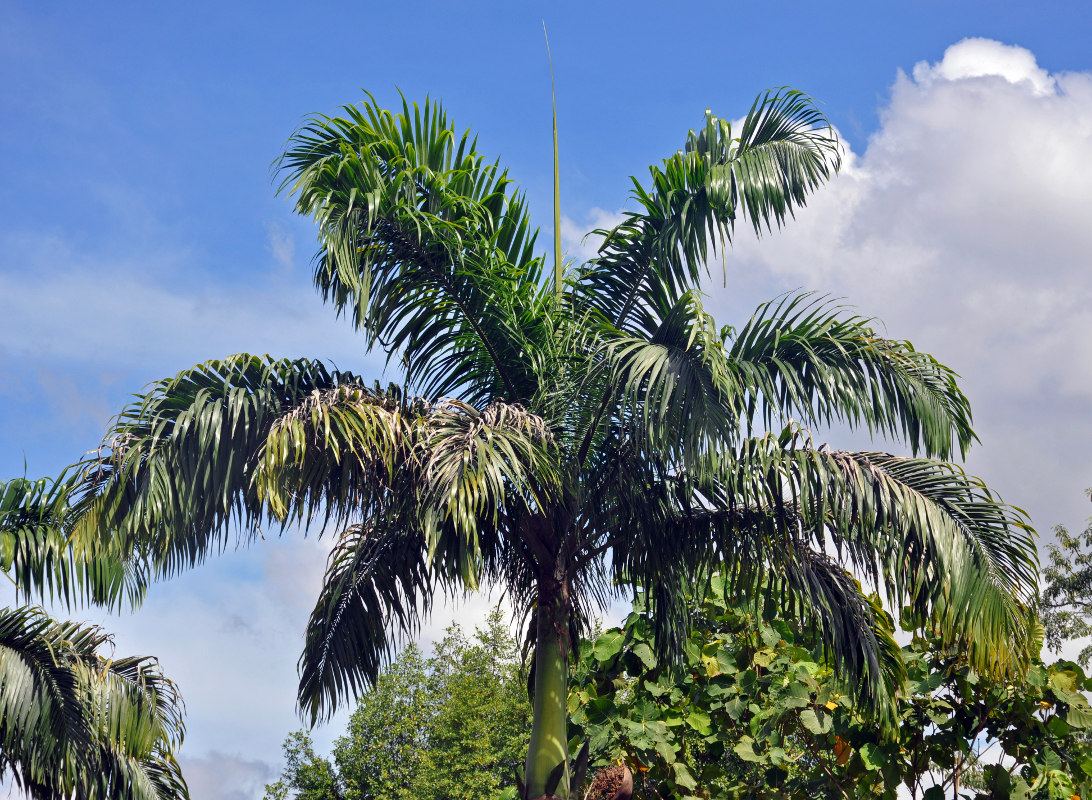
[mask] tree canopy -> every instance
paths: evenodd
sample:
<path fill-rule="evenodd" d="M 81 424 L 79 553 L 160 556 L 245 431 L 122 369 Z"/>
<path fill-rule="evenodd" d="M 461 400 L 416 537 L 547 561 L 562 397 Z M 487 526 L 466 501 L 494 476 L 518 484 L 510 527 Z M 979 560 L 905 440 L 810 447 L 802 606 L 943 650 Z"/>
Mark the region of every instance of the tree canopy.
<path fill-rule="evenodd" d="M 915 632 L 911 641 L 900 649 L 890 637 L 896 626 L 886 615 L 887 647 L 907 668 L 907 681 L 896 697 L 897 728 L 884 730 L 851 702 L 852 691 L 819 655 L 813 632 L 799 620 L 764 616 L 745 597 L 728 600 L 716 589 L 693 598 L 694 624 L 681 668 L 657 661 L 648 610 L 639 605 L 623 624 L 583 644 L 570 698 L 573 744 L 588 738 L 599 765 L 622 759 L 632 767 L 638 799 L 775 797 L 843 799 L 914 797 L 929 800 L 961 797 L 969 800 L 1048 799 L 1092 796 L 1092 709 L 1084 694 L 1092 684 L 1078 664 L 1062 660 L 1049 665 L 1034 657 L 1026 670 L 1004 680 L 977 672 L 964 651 L 950 646 L 909 612 L 903 615 L 903 630 Z"/>
<path fill-rule="evenodd" d="M 1057 541 L 1047 546 L 1048 563 L 1043 569 L 1044 587 L 1040 597 L 1039 605 L 1047 646 L 1055 652 L 1059 652 L 1063 642 L 1092 637 L 1092 519 L 1088 519 L 1084 532 L 1074 535 L 1062 524 L 1053 529 Z M 1078 660 L 1086 669 L 1092 657 L 1092 645 L 1086 645 L 1078 656 Z M 1092 488 L 1087 492 L 1092 499 Z"/>
<path fill-rule="evenodd" d="M 471 640 L 455 625 L 450 628 L 427 660 L 415 645 L 409 644 L 381 674 L 374 687 L 362 695 L 345 732 L 334 744 L 331 762 L 317 755 L 303 730 L 290 735 L 284 745 L 286 762 L 281 779 L 267 787 L 266 800 L 294 797 L 303 800 L 493 800 L 505 787 L 512 787 L 527 748 L 531 710 L 517 644 L 508 631 L 508 622 L 496 608 Z"/>

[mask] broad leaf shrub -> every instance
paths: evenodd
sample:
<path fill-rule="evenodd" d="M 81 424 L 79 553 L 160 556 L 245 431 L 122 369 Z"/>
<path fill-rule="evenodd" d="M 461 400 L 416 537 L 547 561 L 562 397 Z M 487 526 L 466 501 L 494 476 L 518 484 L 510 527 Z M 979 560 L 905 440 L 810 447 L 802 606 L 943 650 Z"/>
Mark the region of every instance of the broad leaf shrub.
<path fill-rule="evenodd" d="M 1059 661 L 1048 666 L 1036 659 L 1019 681 L 990 681 L 970 668 L 963 654 L 944 649 L 932 634 L 919 631 L 902 651 L 908 679 L 896 697 L 898 728 L 884 735 L 874 720 L 860 714 L 847 700 L 848 691 L 816 653 L 811 636 L 788 619 L 761 620 L 751 609 L 726 601 L 721 590 L 693 603 L 695 627 L 685 647 L 685 669 L 669 669 L 655 659 L 647 610 L 639 602 L 624 624 L 582 644 L 569 704 L 573 748 L 589 738 L 593 769 L 622 760 L 634 773 L 636 798 L 894 798 L 901 795 L 932 800 L 956 796 L 967 798 L 1092 798 L 1092 750 L 1088 742 L 1092 711 L 1082 691 L 1092 689 L 1092 682 L 1075 662 Z"/>

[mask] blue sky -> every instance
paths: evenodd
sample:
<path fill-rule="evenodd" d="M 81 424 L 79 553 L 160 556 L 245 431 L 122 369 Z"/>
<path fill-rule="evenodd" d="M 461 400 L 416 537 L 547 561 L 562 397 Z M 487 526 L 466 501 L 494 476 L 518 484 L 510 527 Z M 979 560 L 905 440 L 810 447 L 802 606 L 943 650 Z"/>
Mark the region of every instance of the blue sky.
<path fill-rule="evenodd" d="M 717 266 L 708 302 L 723 323 L 737 321 L 761 301 L 797 286 L 838 295 L 963 373 L 982 439 L 967 466 L 1028 512 L 1043 533 L 1056 523 L 1080 525 L 1089 512 L 1081 490 L 1092 483 L 1092 325 L 1089 280 L 1092 197 L 1092 6 L 1086 3 L 695 3 L 678 10 L 651 3 L 237 3 L 13 3 L 0 1 L 0 425 L 0 476 L 50 474 L 96 445 L 107 421 L 141 385 L 199 361 L 240 351 L 323 357 L 378 377 L 383 360 L 364 354 L 360 339 L 322 307 L 308 280 L 314 232 L 275 192 L 269 166 L 303 117 L 358 100 L 362 88 L 393 104 L 399 86 L 412 101 L 440 97 L 457 124 L 478 131 L 481 151 L 498 155 L 525 189 L 540 225 L 550 225 L 550 94 L 541 20 L 548 24 L 557 79 L 566 244 L 574 258 L 587 253 L 581 234 L 618 217 L 630 176 L 677 149 L 708 107 L 721 117 L 740 117 L 762 89 L 786 84 L 814 95 L 848 145 L 846 167 L 785 232 L 756 242 L 741 236 L 729 257 L 726 289 Z M 293 724 L 294 665 L 303 624 L 323 563 L 322 544 L 295 539 L 228 556 L 154 591 L 143 611 L 120 619 L 84 612 L 118 631 L 118 651 L 158 653 L 188 699 L 191 733 L 183 751 L 197 798 L 256 798 L 277 770 L 279 742 Z M 481 600 L 459 613 L 472 621 Z"/>

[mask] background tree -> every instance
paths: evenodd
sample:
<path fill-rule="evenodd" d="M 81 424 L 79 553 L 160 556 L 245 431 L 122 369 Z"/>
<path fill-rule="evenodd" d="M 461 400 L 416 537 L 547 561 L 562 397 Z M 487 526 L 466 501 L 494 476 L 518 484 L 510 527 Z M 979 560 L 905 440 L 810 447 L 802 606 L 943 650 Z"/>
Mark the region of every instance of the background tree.
<path fill-rule="evenodd" d="M 292 734 L 284 744 L 286 763 L 281 780 L 267 787 L 267 800 L 295 797 L 310 800 L 449 800 L 491 800 L 512 783 L 526 751 L 530 713 L 525 676 L 519 670 L 519 651 L 499 610 L 494 610 L 471 642 L 457 626 L 450 627 L 430 658 L 424 659 L 415 644 L 408 645 L 380 675 L 376 685 L 363 694 L 344 735 L 335 741 L 332 764 L 314 753 L 310 740 L 302 731 Z"/>
<path fill-rule="evenodd" d="M 1083 533 L 1072 536 L 1066 527 L 1059 525 L 1053 529 L 1057 542 L 1047 546 L 1048 562 L 1043 571 L 1045 586 L 1040 597 L 1039 605 L 1047 646 L 1054 652 L 1059 652 L 1064 642 L 1092 637 L 1092 518 L 1090 518 Z M 1092 657 L 1092 645 L 1087 645 L 1079 654 L 1078 661 L 1086 670 Z M 1092 499 L 1092 488 L 1087 492 Z"/>
<path fill-rule="evenodd" d="M 760 595 L 767 570 L 784 577 L 776 602 L 815 621 L 826 653 L 866 705 L 889 710 L 900 667 L 883 659 L 876 615 L 857 592 L 846 565 L 885 588 L 894 608 L 909 603 L 970 652 L 976 669 L 1014 671 L 1027 656 L 1023 614 L 1034 593 L 1037 564 L 1025 520 L 944 459 L 965 451 L 973 439 L 969 406 L 951 370 L 904 342 L 880 337 L 867 320 L 805 295 L 763 305 L 739 331 L 720 328 L 701 306 L 700 282 L 708 260 L 729 242 L 738 219 L 761 231 L 781 225 L 838 166 L 839 144 L 808 97 L 786 90 L 759 97 L 738 128 L 710 115 L 680 150 L 635 183 L 626 219 L 603 236 L 598 256 L 549 280 L 523 200 L 504 171 L 483 158 L 434 103 L 387 112 L 371 98 L 335 118 L 315 117 L 293 136 L 279 166 L 300 213 L 315 219 L 320 233 L 314 280 L 325 298 L 405 370 L 407 388 L 383 389 L 314 361 L 239 356 L 200 365 L 151 386 L 116 418 L 101 449 L 79 466 L 86 481 L 75 496 L 68 531 L 79 546 L 105 537 L 156 575 L 174 574 L 222 548 L 234 530 L 251 536 L 258 526 L 315 522 L 338 531 L 322 592 L 310 619 L 301 667 L 300 704 L 315 721 L 374 681 L 399 636 L 413 634 L 436 597 L 499 584 L 528 621 L 534 648 L 534 716 L 526 766 L 526 797 L 569 792 L 566 704 L 569 660 L 578 629 L 609 598 L 647 585 L 656 641 L 665 658 L 677 657 L 687 636 L 687 587 L 709 569 L 725 569 L 735 590 Z M 918 455 L 906 458 L 819 448 L 804 428 L 841 422 L 904 442 Z"/>
<path fill-rule="evenodd" d="M 265 800 L 340 800 L 344 796 L 342 782 L 330 761 L 317 755 L 314 750 L 311 738 L 305 731 L 301 730 L 290 733 L 282 745 L 285 763 L 280 780 L 265 786 Z"/>

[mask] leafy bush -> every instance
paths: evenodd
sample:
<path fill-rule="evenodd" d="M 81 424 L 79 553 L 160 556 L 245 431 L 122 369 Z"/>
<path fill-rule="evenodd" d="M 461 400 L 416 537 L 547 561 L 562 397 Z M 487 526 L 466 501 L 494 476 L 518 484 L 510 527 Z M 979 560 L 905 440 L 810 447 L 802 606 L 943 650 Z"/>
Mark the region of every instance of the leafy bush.
<path fill-rule="evenodd" d="M 752 609 L 725 601 L 720 587 L 692 606 L 696 624 L 684 652 L 685 669 L 669 669 L 656 662 L 647 613 L 639 605 L 621 628 L 604 631 L 596 640 L 584 643 L 569 703 L 575 745 L 588 737 L 595 767 L 622 760 L 634 771 L 637 798 L 797 797 L 802 798 L 895 798 L 900 785 L 926 800 L 955 796 L 978 798 L 1092 798 L 1092 750 L 1086 742 L 1092 711 L 1081 690 L 1092 690 L 1092 682 L 1077 664 L 1063 661 L 1047 666 L 1036 659 L 1019 682 L 989 681 L 969 667 L 963 654 L 944 649 L 937 638 L 920 631 L 901 652 L 908 676 L 895 701 L 898 727 L 886 732 L 852 707 L 829 666 L 817 657 L 810 634 L 784 619 L 761 621 Z"/>

